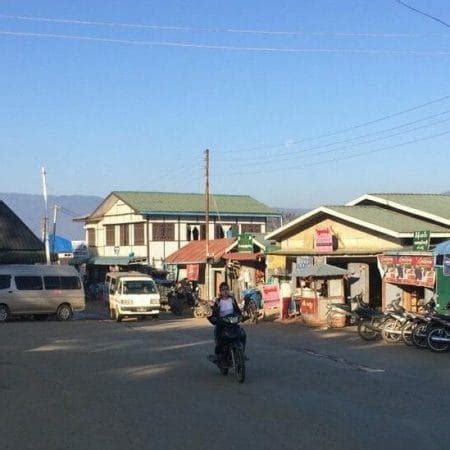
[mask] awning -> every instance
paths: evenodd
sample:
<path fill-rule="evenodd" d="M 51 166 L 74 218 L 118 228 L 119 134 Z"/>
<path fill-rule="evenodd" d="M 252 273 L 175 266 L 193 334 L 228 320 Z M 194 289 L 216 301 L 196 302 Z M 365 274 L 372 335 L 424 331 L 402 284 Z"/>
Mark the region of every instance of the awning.
<path fill-rule="evenodd" d="M 435 246 L 434 253 L 436 255 L 449 255 L 450 253 L 450 240 L 441 243 Z"/>
<path fill-rule="evenodd" d="M 259 260 L 265 256 L 263 253 L 252 253 L 234 252 L 230 252 L 232 253 L 227 253 L 222 256 L 223 258 L 227 260 L 240 261 L 255 261 Z"/>
<path fill-rule="evenodd" d="M 88 258 L 86 257 L 78 257 L 72 258 L 69 262 L 70 265 L 79 265 L 85 263 L 90 265 L 103 266 L 127 266 L 131 264 L 140 262 L 145 263 L 147 258 L 126 257 L 118 256 L 97 256 Z"/>
<path fill-rule="evenodd" d="M 316 265 L 309 268 L 297 271 L 296 276 L 302 278 L 306 278 L 311 277 L 315 278 L 330 277 L 336 277 L 340 276 L 342 277 L 349 274 L 349 271 L 340 268 L 332 265 L 326 264 L 319 264 L 321 265 Z"/>
<path fill-rule="evenodd" d="M 197 241 L 192 241 L 166 258 L 166 263 L 182 265 L 187 264 L 202 264 L 206 263 L 206 240 L 199 240 Z M 213 259 L 215 263 L 220 260 L 226 252 L 227 252 L 237 243 L 235 238 L 230 239 L 221 239 L 209 240 L 208 247 L 209 257 Z"/>

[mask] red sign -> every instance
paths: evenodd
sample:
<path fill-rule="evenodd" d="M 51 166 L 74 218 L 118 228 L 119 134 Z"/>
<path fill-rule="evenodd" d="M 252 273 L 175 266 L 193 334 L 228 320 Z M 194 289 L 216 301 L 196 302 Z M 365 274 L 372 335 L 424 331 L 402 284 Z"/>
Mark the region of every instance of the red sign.
<path fill-rule="evenodd" d="M 280 293 L 278 285 L 264 285 L 262 288 L 262 295 L 263 299 L 264 309 L 268 309 L 275 308 L 280 306 Z"/>
<path fill-rule="evenodd" d="M 313 298 L 309 299 L 305 298 L 302 299 L 301 308 L 301 314 L 306 315 L 315 315 L 316 313 L 316 309 L 317 301 Z"/>
<path fill-rule="evenodd" d="M 379 262 L 387 282 L 395 284 L 403 284 L 433 288 L 435 283 L 435 273 L 433 265 L 433 257 L 429 256 L 386 256 L 379 256 Z"/>
<path fill-rule="evenodd" d="M 189 264 L 186 266 L 187 278 L 190 281 L 198 281 L 199 277 L 199 265 L 197 264 Z"/>
<path fill-rule="evenodd" d="M 329 228 L 319 228 L 315 230 L 315 235 L 314 246 L 316 251 L 322 253 L 328 253 L 333 252 L 333 236 Z"/>

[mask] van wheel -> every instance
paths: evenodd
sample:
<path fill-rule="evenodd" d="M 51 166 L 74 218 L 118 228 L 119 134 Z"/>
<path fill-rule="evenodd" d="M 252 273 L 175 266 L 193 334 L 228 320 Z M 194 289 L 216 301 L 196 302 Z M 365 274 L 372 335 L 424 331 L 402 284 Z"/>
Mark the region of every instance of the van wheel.
<path fill-rule="evenodd" d="M 56 314 L 59 321 L 65 321 L 69 320 L 72 316 L 72 311 L 70 305 L 66 304 L 63 304 L 59 306 L 59 307 Z"/>
<path fill-rule="evenodd" d="M 0 322 L 6 322 L 10 317 L 10 313 L 9 309 L 6 305 L 2 304 L 0 306 Z"/>
<path fill-rule="evenodd" d="M 112 320 L 116 320 L 116 313 L 115 309 L 110 309 L 110 319 Z"/>

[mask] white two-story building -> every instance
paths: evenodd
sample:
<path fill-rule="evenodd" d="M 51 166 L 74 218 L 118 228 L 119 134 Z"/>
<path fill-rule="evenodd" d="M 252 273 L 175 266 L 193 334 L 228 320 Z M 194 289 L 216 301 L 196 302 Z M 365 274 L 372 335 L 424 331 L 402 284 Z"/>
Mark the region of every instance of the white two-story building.
<path fill-rule="evenodd" d="M 131 259 L 157 267 L 163 267 L 165 258 L 191 241 L 205 239 L 206 233 L 204 195 L 198 194 L 114 191 L 89 215 L 78 219 L 85 222 L 86 237 L 91 257 L 95 258 L 97 265 L 112 265 Z M 231 195 L 210 195 L 210 215 L 209 240 L 236 236 L 241 233 L 266 233 L 268 219 L 281 217 L 274 210 L 249 196 Z"/>

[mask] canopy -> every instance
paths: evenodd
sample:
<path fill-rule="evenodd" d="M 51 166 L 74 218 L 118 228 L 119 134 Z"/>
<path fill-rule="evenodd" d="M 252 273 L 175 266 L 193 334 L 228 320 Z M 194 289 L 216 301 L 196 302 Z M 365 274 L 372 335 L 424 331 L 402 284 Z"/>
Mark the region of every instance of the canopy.
<path fill-rule="evenodd" d="M 449 255 L 450 253 L 450 240 L 437 244 L 434 250 L 434 254 L 437 255 Z"/>
<path fill-rule="evenodd" d="M 313 277 L 313 278 L 336 277 L 348 275 L 349 273 L 348 271 L 332 265 L 326 264 L 316 265 L 302 270 L 298 270 L 296 274 L 297 277 L 304 278 Z"/>

